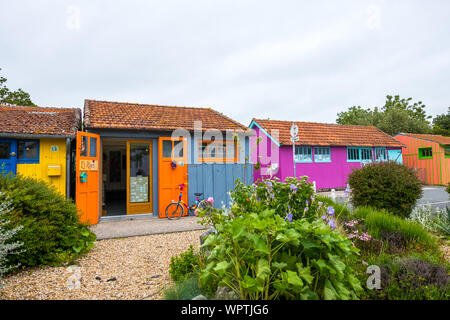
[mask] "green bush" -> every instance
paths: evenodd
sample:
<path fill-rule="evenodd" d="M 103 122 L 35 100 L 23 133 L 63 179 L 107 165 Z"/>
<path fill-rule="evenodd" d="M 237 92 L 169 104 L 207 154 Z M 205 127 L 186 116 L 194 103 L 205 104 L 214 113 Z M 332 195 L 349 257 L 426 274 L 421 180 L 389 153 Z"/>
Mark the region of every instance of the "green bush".
<path fill-rule="evenodd" d="M 380 209 L 385 209 L 390 212 L 401 217 L 408 217 L 416 203 L 422 194 L 421 184 L 414 171 L 406 166 L 391 161 L 389 162 L 382 162 L 369 164 L 360 169 L 355 170 L 349 175 L 348 182 L 352 190 L 352 197 L 351 199 L 353 206 L 369 206 Z"/>
<path fill-rule="evenodd" d="M 49 184 L 43 181 L 18 175 L 14 176 L 0 176 L 0 189 L 3 193 L 0 197 L 0 201 L 7 197 L 12 201 L 13 210 L 6 215 L 11 222 L 11 227 L 24 226 L 14 237 L 14 240 L 23 243 L 22 249 L 25 253 L 10 256 L 8 262 L 14 265 L 19 263 L 23 266 L 52 265 L 68 262 L 85 253 L 92 247 L 96 236 L 88 230 L 86 225 L 80 223 L 76 206 L 72 201 L 68 201 Z"/>
<path fill-rule="evenodd" d="M 378 299 L 401 300 L 446 300 L 450 299 L 450 283 L 448 273 L 449 271 L 447 267 L 425 256 L 412 255 L 400 258 L 389 255 L 384 255 L 372 258 L 369 262 L 370 264 L 379 266 L 381 270 L 381 290 L 367 290 L 368 297 Z"/>
<path fill-rule="evenodd" d="M 446 192 L 450 194 L 450 182 L 446 187 Z"/>
<path fill-rule="evenodd" d="M 199 295 L 204 295 L 203 291 L 200 289 L 197 274 L 192 273 L 188 276 L 184 277 L 179 281 L 175 283 L 175 285 L 169 288 L 164 291 L 164 300 L 190 300 L 195 297 Z"/>
<path fill-rule="evenodd" d="M 197 273 L 199 269 L 200 261 L 200 257 L 198 254 L 194 253 L 194 249 L 192 245 L 191 245 L 188 250 L 182 253 L 178 256 L 172 256 L 169 267 L 169 273 L 172 279 L 176 282 L 183 281 L 186 277 L 190 277 L 193 273 Z"/>
<path fill-rule="evenodd" d="M 367 232 L 376 239 L 383 240 L 388 248 L 398 251 L 402 251 L 413 248 L 416 250 L 438 251 L 437 239 L 430 234 L 423 226 L 416 222 L 402 219 L 392 215 L 384 210 L 379 210 L 369 207 L 359 207 L 352 212 L 352 216 L 363 221 L 364 226 Z"/>
<path fill-rule="evenodd" d="M 220 215 L 219 219 L 213 219 L 217 233 L 208 236 L 201 248 L 210 250 L 206 258 L 204 267 L 200 270 L 200 282 L 202 286 L 215 281 L 220 286 L 227 286 L 237 293 L 241 299 L 357 299 L 361 286 L 348 262 L 356 258 L 357 250 L 347 238 L 335 231 L 321 219 L 295 219 L 291 222 L 276 214 L 274 210 L 267 210 L 260 212 L 248 212 L 238 216 L 224 215 L 218 210 L 214 210 L 210 215 Z"/>

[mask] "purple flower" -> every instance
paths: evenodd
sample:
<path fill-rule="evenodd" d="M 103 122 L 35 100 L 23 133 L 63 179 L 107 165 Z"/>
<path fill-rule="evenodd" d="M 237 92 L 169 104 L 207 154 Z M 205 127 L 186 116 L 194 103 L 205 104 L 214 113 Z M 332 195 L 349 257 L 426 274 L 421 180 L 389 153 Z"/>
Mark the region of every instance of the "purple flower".
<path fill-rule="evenodd" d="M 270 188 L 274 187 L 273 186 L 271 182 L 269 181 L 265 181 L 266 185 Z"/>
<path fill-rule="evenodd" d="M 292 219 L 293 215 L 292 214 L 288 214 L 285 218 L 284 220 L 289 220 L 289 222 L 292 222 Z"/>
<path fill-rule="evenodd" d="M 309 205 L 309 201 L 307 200 L 305 202 L 307 207 Z"/>
<path fill-rule="evenodd" d="M 335 220 L 333 219 L 331 219 L 328 224 L 329 224 L 329 226 L 333 229 L 331 230 L 335 230 L 336 226 L 335 224 Z"/>
<path fill-rule="evenodd" d="M 290 189 L 292 192 L 296 192 L 297 191 L 297 187 L 293 184 L 290 185 Z"/>
<path fill-rule="evenodd" d="M 327 217 L 324 213 L 324 216 L 323 214 L 321 218 L 324 220 L 328 219 L 327 218 Z"/>
<path fill-rule="evenodd" d="M 327 208 L 327 212 L 330 216 L 334 216 L 335 211 L 333 207 L 332 208 L 331 206 Z"/>

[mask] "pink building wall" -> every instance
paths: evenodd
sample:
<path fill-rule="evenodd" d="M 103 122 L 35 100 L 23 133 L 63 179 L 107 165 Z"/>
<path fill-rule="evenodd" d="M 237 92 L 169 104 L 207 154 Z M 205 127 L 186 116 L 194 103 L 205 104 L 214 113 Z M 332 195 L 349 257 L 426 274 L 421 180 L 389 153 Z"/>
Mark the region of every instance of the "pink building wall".
<path fill-rule="evenodd" d="M 343 188 L 347 186 L 348 175 L 355 169 L 361 168 L 361 162 L 347 162 L 347 147 L 343 146 L 330 147 L 331 162 L 296 163 L 296 177 L 308 176 L 311 183 L 316 182 L 316 189 Z M 279 146 L 261 130 L 255 126 L 255 131 L 256 137 L 252 137 L 251 146 L 251 158 L 254 164 L 260 155 L 261 168 L 258 170 L 254 170 L 254 180 L 270 177 L 266 168 L 273 163 L 278 163 L 278 172 L 273 172 L 273 176 L 283 180 L 287 177 L 290 177 L 294 175 L 293 162 L 292 146 Z M 257 137 L 263 138 L 256 148 L 256 141 Z M 387 148 L 387 150 L 392 149 L 400 149 L 398 148 Z M 314 158 L 314 146 L 312 152 Z"/>

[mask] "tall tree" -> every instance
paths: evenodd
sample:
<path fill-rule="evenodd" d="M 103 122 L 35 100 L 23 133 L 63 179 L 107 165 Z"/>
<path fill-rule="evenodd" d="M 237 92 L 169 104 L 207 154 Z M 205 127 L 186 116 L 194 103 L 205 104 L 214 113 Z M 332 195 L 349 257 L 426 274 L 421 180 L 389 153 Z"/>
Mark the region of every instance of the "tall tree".
<path fill-rule="evenodd" d="M 411 102 L 412 98 L 402 98 L 398 95 L 393 96 L 387 95 L 385 104 L 381 107 L 375 107 L 373 110 L 369 108 L 365 109 L 359 106 L 355 106 L 351 107 L 346 111 L 338 113 L 336 123 L 341 124 L 368 125 L 374 126 L 390 135 L 402 132 L 417 133 L 431 133 L 431 128 L 429 120 L 432 117 L 426 115 L 425 106 L 421 101 L 415 102 Z"/>
<path fill-rule="evenodd" d="M 437 115 L 433 120 L 433 133 L 435 134 L 439 134 L 447 136 L 450 136 L 450 108 L 449 106 L 447 113 L 441 114 L 442 115 Z"/>
<path fill-rule="evenodd" d="M 5 84 L 7 80 L 5 77 L 0 76 L 0 104 L 12 105 L 31 106 L 35 106 L 35 104 L 31 101 L 30 94 L 29 94 L 21 89 L 20 88 L 15 91 L 11 91 Z M 1 72 L 1 67 L 0 70 Z"/>

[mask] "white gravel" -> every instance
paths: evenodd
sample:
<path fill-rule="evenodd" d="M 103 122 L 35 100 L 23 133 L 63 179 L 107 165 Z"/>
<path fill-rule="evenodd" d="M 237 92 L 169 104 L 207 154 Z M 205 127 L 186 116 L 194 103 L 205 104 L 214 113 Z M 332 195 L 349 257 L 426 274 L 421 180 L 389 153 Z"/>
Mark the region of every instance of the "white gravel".
<path fill-rule="evenodd" d="M 163 289 L 172 284 L 168 271 L 171 256 L 177 255 L 188 249 L 191 243 L 197 251 L 199 244 L 199 237 L 205 230 L 194 231 L 111 239 L 97 241 L 95 247 L 85 256 L 79 259 L 74 266 L 31 268 L 3 278 L 4 287 L 0 291 L 0 299 L 19 299 L 33 300 L 48 299 L 55 300 L 78 299 L 162 299 Z"/>

